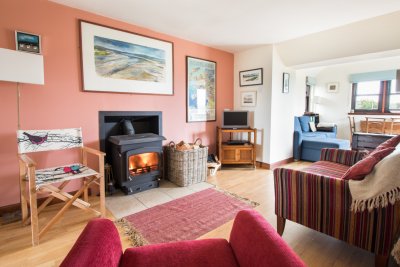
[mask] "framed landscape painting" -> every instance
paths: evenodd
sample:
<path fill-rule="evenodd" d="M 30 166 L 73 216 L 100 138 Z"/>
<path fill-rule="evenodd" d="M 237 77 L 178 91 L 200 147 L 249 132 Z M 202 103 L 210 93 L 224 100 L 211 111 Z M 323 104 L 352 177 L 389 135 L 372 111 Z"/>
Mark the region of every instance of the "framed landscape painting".
<path fill-rule="evenodd" d="M 261 68 L 257 68 L 259 69 L 253 69 L 239 72 L 239 79 L 240 87 L 246 86 L 261 85 L 263 84 L 263 69 Z"/>
<path fill-rule="evenodd" d="M 187 122 L 214 121 L 216 120 L 216 62 L 201 59 L 187 56 L 186 58 L 187 84 Z"/>
<path fill-rule="evenodd" d="M 256 105 L 256 91 L 249 91 L 247 92 L 241 92 L 241 106 L 248 107 L 255 107 Z"/>
<path fill-rule="evenodd" d="M 84 21 L 80 21 L 81 33 L 81 52 L 83 79 L 83 91 L 90 91 L 119 92 L 129 93 L 152 94 L 158 94 L 173 95 L 173 43 L 144 36 L 95 24 Z"/>

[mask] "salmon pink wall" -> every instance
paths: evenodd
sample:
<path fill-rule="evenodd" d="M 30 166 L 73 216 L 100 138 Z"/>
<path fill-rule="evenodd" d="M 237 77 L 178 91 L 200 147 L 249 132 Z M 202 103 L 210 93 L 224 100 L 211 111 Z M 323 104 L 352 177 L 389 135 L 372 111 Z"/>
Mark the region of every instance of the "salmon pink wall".
<path fill-rule="evenodd" d="M 197 137 L 201 137 L 204 144 L 209 145 L 212 152 L 215 148 L 215 127 L 220 123 L 222 110 L 233 107 L 233 54 L 218 50 L 198 44 L 104 17 L 42 0 L 15 0 L 11 1 L 1 1 L 0 14 L 0 48 L 15 49 L 14 31 L 18 30 L 40 34 L 42 38 L 42 47 L 45 69 L 45 86 L 23 84 L 21 90 L 21 129 L 45 129 L 75 127 L 82 127 L 85 145 L 99 149 L 98 111 L 163 111 L 163 134 L 167 139 L 176 141 L 183 140 L 190 141 Z M 174 96 L 169 96 L 111 93 L 83 92 L 81 88 L 81 76 L 79 38 L 79 19 L 96 23 L 174 42 Z M 16 138 L 17 122 L 16 83 L 0 82 L 1 116 L 0 141 L 0 207 L 19 202 L 18 168 Z M 186 123 L 186 100 L 185 57 L 188 55 L 217 62 L 217 122 Z M 40 155 L 36 157 L 39 167 L 62 163 L 77 159 L 71 154 L 60 154 L 56 152 L 55 156 Z"/>

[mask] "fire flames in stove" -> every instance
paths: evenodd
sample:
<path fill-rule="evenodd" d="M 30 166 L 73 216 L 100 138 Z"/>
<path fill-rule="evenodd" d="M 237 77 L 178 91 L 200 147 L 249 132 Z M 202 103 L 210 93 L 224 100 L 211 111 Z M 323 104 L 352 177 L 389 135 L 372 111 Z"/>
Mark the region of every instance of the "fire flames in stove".
<path fill-rule="evenodd" d="M 158 160 L 158 153 L 156 152 L 152 152 L 148 153 L 144 153 L 140 154 L 132 155 L 129 158 L 129 172 L 131 176 L 135 176 L 154 171 L 159 169 L 158 168 L 159 163 Z"/>

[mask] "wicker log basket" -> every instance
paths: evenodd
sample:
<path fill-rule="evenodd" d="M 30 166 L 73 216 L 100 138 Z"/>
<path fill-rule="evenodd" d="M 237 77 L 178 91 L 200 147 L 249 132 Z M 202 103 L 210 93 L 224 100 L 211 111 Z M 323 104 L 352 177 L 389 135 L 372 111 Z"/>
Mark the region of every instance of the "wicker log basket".
<path fill-rule="evenodd" d="M 179 186 L 186 186 L 197 183 L 201 182 L 206 181 L 207 177 L 207 165 L 208 147 L 202 145 L 201 139 L 197 138 L 194 143 L 188 143 L 182 142 L 175 144 L 172 140 L 166 148 L 167 164 L 168 164 L 167 169 L 168 169 L 167 174 L 168 179 Z"/>

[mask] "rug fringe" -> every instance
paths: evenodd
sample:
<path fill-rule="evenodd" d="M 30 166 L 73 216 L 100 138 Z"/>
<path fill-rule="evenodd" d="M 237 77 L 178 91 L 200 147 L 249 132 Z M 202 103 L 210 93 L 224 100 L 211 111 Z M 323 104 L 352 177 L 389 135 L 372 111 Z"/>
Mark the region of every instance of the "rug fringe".
<path fill-rule="evenodd" d="M 124 235 L 126 235 L 130 241 L 131 245 L 135 247 L 138 247 L 149 244 L 149 242 L 124 218 L 120 218 L 122 219 L 115 220 L 114 223 L 119 226 L 121 227 L 124 232 Z"/>
<path fill-rule="evenodd" d="M 248 198 L 243 197 L 236 194 L 237 193 L 232 193 L 228 191 L 226 191 L 220 188 L 216 187 L 214 189 L 220 192 L 225 194 L 226 195 L 233 197 L 243 202 L 244 202 L 249 205 L 253 208 L 258 206 L 261 205 L 257 202 L 253 201 Z"/>

